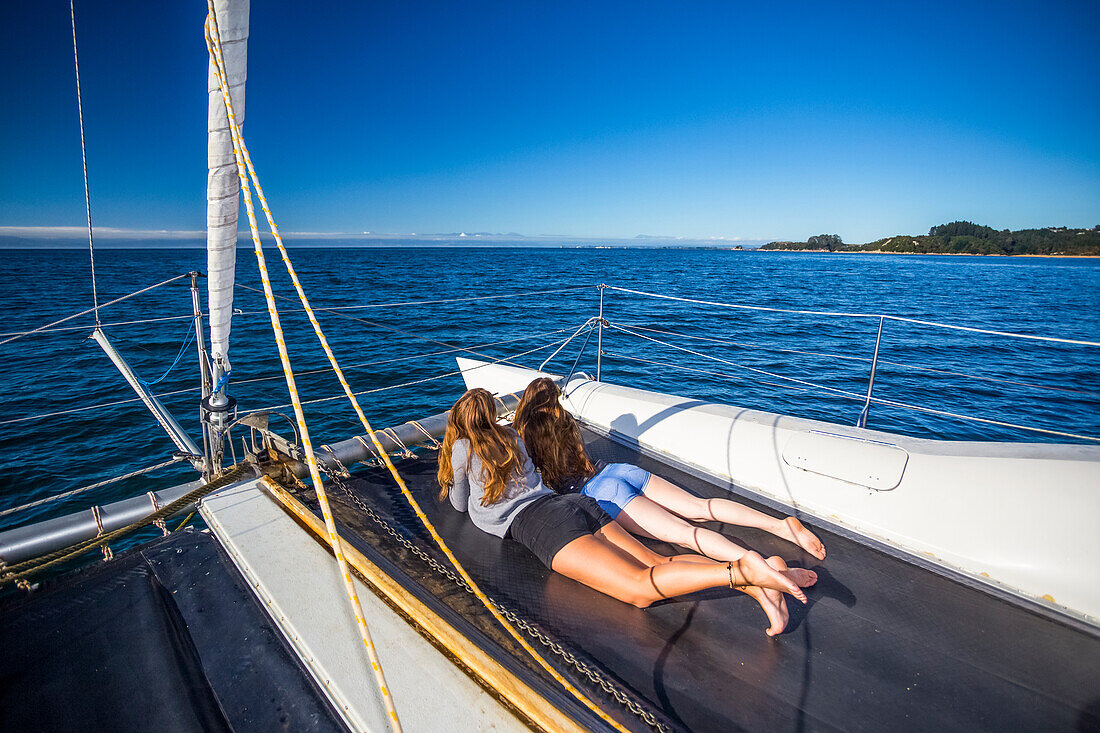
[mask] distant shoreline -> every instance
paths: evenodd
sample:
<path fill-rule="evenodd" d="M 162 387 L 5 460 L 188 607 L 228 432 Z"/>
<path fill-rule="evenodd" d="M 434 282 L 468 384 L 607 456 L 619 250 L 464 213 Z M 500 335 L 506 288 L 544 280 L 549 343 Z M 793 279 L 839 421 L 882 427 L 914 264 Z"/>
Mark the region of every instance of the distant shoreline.
<path fill-rule="evenodd" d="M 884 250 L 837 250 L 833 251 L 802 249 L 766 249 L 758 248 L 750 251 L 768 253 L 804 253 L 830 255 L 855 255 L 868 254 L 906 256 L 991 257 L 1050 258 L 1098 259 L 1100 255 L 1056 254 L 993 254 L 971 253 L 919 252 L 896 252 Z"/>

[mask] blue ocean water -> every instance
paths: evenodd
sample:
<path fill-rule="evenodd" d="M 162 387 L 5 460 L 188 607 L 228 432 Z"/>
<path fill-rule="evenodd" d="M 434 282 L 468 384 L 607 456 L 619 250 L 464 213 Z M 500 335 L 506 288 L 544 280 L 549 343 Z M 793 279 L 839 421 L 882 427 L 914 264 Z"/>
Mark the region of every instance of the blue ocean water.
<path fill-rule="evenodd" d="M 385 426 L 445 410 L 464 390 L 455 370 L 454 345 L 535 367 L 552 352 L 549 342 L 562 339 L 599 311 L 599 283 L 662 294 L 775 308 L 890 314 L 984 329 L 1100 341 L 1100 260 L 772 253 L 703 249 L 343 248 L 298 247 L 290 251 L 315 307 L 339 307 L 501 295 L 534 290 L 575 289 L 528 297 L 361 308 L 319 315 L 355 390 L 379 390 L 361 398 L 375 426 Z M 879 321 L 726 309 L 605 291 L 605 318 L 634 332 L 605 329 L 603 379 L 611 382 L 851 425 L 859 415 L 863 402 L 840 393 L 865 394 Z M 91 315 L 63 324 L 74 329 L 33 335 L 0 345 L 4 389 L 0 398 L 0 510 L 165 460 L 174 448 L 89 335 Z M 1100 348 L 1021 340 L 886 321 L 875 382 L 876 397 L 954 413 L 1090 436 L 1100 436 Z M 0 340 L 91 306 L 86 250 L 7 250 L 0 278 Z M 103 323 L 181 317 L 149 324 L 107 325 L 105 330 L 141 377 L 152 382 L 172 364 L 188 335 L 191 300 L 185 280 L 102 310 Z M 262 295 L 240 287 L 232 340 L 233 391 L 243 411 L 289 403 Z M 98 250 L 97 271 L 101 303 L 189 270 L 206 270 L 205 252 L 198 249 Z M 867 427 L 919 436 L 954 440 L 1081 441 L 873 404 Z M 296 299 L 281 301 L 284 325 L 302 399 L 320 400 L 341 394 Z M 178 483 L 195 474 L 182 466 L 0 519 L 0 530 Z M 197 359 L 192 345 L 156 390 L 184 427 L 198 437 Z M 360 430 L 355 416 L 342 397 L 306 405 L 314 443 L 335 442 Z M 255 256 L 244 248 L 238 252 L 238 283 L 260 288 Z M 568 372 L 584 343 L 583 336 L 566 347 L 547 369 Z M 295 296 L 277 257 L 268 259 L 278 293 Z M 579 370 L 595 372 L 595 338 L 576 362 Z M 383 389 L 421 379 L 409 388 Z"/>

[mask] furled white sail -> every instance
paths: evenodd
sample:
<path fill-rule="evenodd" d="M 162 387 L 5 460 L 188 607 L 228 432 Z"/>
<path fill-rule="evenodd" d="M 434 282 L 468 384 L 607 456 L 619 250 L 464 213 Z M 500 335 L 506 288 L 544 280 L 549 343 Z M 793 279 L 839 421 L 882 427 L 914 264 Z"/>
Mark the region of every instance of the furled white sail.
<path fill-rule="evenodd" d="M 234 158 L 232 140 L 223 99 L 214 64 L 211 60 L 208 73 L 208 177 L 207 200 L 208 298 L 210 333 L 210 351 L 214 366 L 214 382 L 230 370 L 228 356 L 232 314 L 240 185 Z M 247 48 L 249 29 L 250 0 L 215 0 L 214 4 L 233 105 L 237 122 L 243 125 L 245 114 L 245 84 L 247 76 Z"/>

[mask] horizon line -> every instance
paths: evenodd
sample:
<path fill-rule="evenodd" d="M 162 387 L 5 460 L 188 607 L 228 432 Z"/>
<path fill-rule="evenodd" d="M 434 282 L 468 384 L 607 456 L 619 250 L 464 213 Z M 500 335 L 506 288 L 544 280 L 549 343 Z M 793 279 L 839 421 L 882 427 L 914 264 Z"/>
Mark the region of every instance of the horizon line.
<path fill-rule="evenodd" d="M 294 231 L 280 233 L 284 239 L 306 238 L 375 241 L 421 239 L 426 241 L 457 240 L 508 241 L 521 240 L 544 241 L 608 241 L 625 242 L 648 241 L 675 242 L 704 242 L 742 244 L 765 243 L 778 240 L 771 238 L 755 238 L 717 235 L 701 236 L 636 234 L 632 236 L 576 234 L 524 234 L 516 232 L 457 231 L 453 232 L 329 232 Z M 164 240 L 182 240 L 203 239 L 208 235 L 205 230 L 135 229 L 103 226 L 93 226 L 93 238 L 121 240 L 147 239 Z M 70 239 L 87 239 L 87 226 L 22 226 L 0 225 L 0 237 L 45 240 Z M 251 236 L 247 229 L 238 233 L 238 239 L 250 240 Z M 273 239 L 271 232 L 263 232 L 261 239 Z"/>

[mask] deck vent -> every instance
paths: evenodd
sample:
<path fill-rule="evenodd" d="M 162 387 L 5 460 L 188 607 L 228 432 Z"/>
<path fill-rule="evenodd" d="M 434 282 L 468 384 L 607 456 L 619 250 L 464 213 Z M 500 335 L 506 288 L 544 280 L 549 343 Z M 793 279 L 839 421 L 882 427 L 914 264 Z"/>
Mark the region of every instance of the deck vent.
<path fill-rule="evenodd" d="M 900 484 L 908 458 L 907 451 L 892 444 L 815 431 L 798 433 L 785 445 L 782 456 L 788 466 L 879 491 L 887 491 L 895 488 Z"/>

